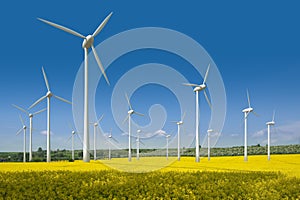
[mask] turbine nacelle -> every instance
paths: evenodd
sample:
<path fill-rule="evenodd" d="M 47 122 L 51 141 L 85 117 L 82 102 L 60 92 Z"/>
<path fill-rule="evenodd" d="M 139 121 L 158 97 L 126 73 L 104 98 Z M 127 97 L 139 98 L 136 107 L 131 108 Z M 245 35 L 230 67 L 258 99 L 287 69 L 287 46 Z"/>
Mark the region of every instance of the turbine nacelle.
<path fill-rule="evenodd" d="M 92 35 L 88 35 L 83 41 L 82 46 L 82 48 L 86 48 L 87 49 L 91 47 L 93 45 L 94 41 L 94 37 Z"/>
<path fill-rule="evenodd" d="M 273 121 L 269 121 L 271 122 L 267 122 L 266 125 L 271 125 L 269 126 L 275 125 L 275 122 Z"/>
<path fill-rule="evenodd" d="M 180 121 L 175 123 L 178 125 L 182 125 L 183 123 L 183 121 Z"/>
<path fill-rule="evenodd" d="M 247 108 L 241 111 L 244 113 L 249 113 L 253 111 L 253 108 L 249 107 L 250 108 Z"/>
<path fill-rule="evenodd" d="M 74 131 L 72 131 L 72 135 L 73 135 L 77 132 Z"/>
<path fill-rule="evenodd" d="M 205 89 L 206 87 L 206 85 L 204 84 L 202 84 L 200 85 L 196 87 L 195 87 L 193 91 L 196 92 L 197 91 L 201 91 Z"/>
<path fill-rule="evenodd" d="M 29 118 L 32 118 L 34 116 L 32 115 L 34 114 L 30 113 L 28 114 Z"/>
<path fill-rule="evenodd" d="M 133 111 L 132 109 L 128 111 L 129 116 L 130 115 L 134 113 L 134 109 Z"/>
<path fill-rule="evenodd" d="M 23 129 L 26 130 L 28 128 L 24 125 L 23 124 Z"/>
<path fill-rule="evenodd" d="M 50 98 L 54 95 L 50 92 L 52 91 L 48 91 L 46 94 L 46 97 Z"/>

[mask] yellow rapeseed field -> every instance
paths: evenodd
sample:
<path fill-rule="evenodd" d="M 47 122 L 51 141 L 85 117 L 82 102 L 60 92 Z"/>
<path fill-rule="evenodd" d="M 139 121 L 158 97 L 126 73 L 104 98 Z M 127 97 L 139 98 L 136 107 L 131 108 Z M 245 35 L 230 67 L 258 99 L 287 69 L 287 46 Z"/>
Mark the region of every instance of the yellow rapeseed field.
<path fill-rule="evenodd" d="M 172 171 L 178 171 L 182 172 L 193 171 L 208 171 L 233 172 L 245 171 L 278 172 L 291 176 L 300 177 L 300 154 L 294 154 L 290 155 L 272 155 L 271 161 L 267 161 L 267 157 L 263 155 L 255 156 L 249 156 L 247 162 L 243 162 L 243 157 L 238 156 L 232 157 L 212 157 L 210 161 L 202 157 L 200 163 L 196 163 L 193 157 L 182 157 L 180 162 L 175 159 L 177 158 L 172 157 L 167 160 L 163 157 L 153 157 L 145 158 L 141 157 L 139 161 L 134 159 L 130 162 L 125 158 L 115 158 L 111 160 L 96 161 L 92 161 L 89 163 L 85 163 L 81 161 L 70 162 L 32 163 L 0 163 L 0 171 L 8 171 L 12 172 L 17 171 L 81 171 L 98 171 L 112 169 L 129 172 L 148 172 L 158 170 L 163 172 Z"/>

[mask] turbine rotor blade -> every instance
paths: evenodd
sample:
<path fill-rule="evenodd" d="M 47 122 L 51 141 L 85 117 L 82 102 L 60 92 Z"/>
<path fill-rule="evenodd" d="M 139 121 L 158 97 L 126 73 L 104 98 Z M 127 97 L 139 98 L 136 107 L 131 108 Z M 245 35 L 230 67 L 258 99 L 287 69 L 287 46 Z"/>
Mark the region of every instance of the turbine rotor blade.
<path fill-rule="evenodd" d="M 273 114 L 272 122 L 273 121 L 274 123 L 276 111 L 274 109 Z"/>
<path fill-rule="evenodd" d="M 102 22 L 95 31 L 92 35 L 94 37 L 96 37 L 104 27 L 110 18 L 113 13 L 112 11 Z"/>
<path fill-rule="evenodd" d="M 110 85 L 110 83 L 104 69 L 102 64 L 93 45 L 91 46 L 92 48 L 92 50 L 98 65 L 103 75 L 106 80 L 107 84 Z"/>
<path fill-rule="evenodd" d="M 16 134 L 17 135 L 18 135 L 22 132 L 23 128 L 19 129 Z"/>
<path fill-rule="evenodd" d="M 22 108 L 14 104 L 12 104 L 12 106 L 27 114 L 29 114 L 29 112 Z"/>
<path fill-rule="evenodd" d="M 210 108 L 211 110 L 212 108 L 212 106 L 210 101 L 206 92 L 206 90 L 204 90 L 204 95 L 207 102 Z"/>
<path fill-rule="evenodd" d="M 125 96 L 129 106 L 131 110 L 133 110 L 129 99 L 127 93 L 125 93 Z"/>
<path fill-rule="evenodd" d="M 251 108 L 251 104 L 250 100 L 249 91 L 247 89 L 247 96 L 249 108 Z"/>
<path fill-rule="evenodd" d="M 45 23 L 57 28 L 69 33 L 81 38 L 86 39 L 84 38 L 86 37 L 81 34 L 75 31 L 65 27 L 49 21 L 39 18 L 36 18 L 39 20 Z"/>
<path fill-rule="evenodd" d="M 19 118 L 23 126 L 25 126 L 23 118 L 22 119 L 21 115 L 19 115 Z"/>
<path fill-rule="evenodd" d="M 129 113 L 125 119 L 124 118 L 123 124 L 128 120 L 129 116 Z"/>
<path fill-rule="evenodd" d="M 201 85 L 189 83 L 184 83 L 182 84 L 186 86 L 199 87 Z"/>
<path fill-rule="evenodd" d="M 136 114 L 140 116 L 144 116 L 144 114 L 136 112 L 133 113 Z"/>
<path fill-rule="evenodd" d="M 185 115 L 186 117 L 186 113 L 185 111 L 182 117 L 181 116 L 181 121 L 184 121 Z"/>
<path fill-rule="evenodd" d="M 99 124 L 102 120 L 104 116 L 104 114 L 102 114 L 102 115 L 98 120 L 96 123 Z"/>
<path fill-rule="evenodd" d="M 34 113 L 32 114 L 35 115 L 43 112 L 48 109 L 45 108 L 41 110 Z"/>
<path fill-rule="evenodd" d="M 144 144 L 140 139 L 139 142 L 140 143 L 144 146 L 145 146 L 145 142 Z"/>
<path fill-rule="evenodd" d="M 39 103 L 46 98 L 48 97 L 46 96 L 44 96 L 39 99 L 33 104 L 29 107 L 29 109 L 33 108 L 35 106 Z"/>
<path fill-rule="evenodd" d="M 253 111 L 252 112 L 255 116 L 259 117 L 260 115 Z"/>
<path fill-rule="evenodd" d="M 42 66 L 42 70 L 45 83 L 48 91 L 50 91 L 50 88 L 48 80 L 45 72 L 43 67 Z"/>
<path fill-rule="evenodd" d="M 203 84 L 205 84 L 207 79 L 210 68 L 210 64 L 209 64 L 204 78 Z"/>
<path fill-rule="evenodd" d="M 69 101 L 61 97 L 54 95 L 53 94 L 54 97 L 62 101 L 72 105 L 72 102 Z"/>

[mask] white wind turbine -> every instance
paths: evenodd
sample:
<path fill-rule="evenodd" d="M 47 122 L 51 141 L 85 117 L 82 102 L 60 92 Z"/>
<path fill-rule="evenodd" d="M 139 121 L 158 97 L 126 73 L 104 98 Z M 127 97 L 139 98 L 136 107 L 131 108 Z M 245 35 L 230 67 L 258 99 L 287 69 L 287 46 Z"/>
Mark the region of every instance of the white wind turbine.
<path fill-rule="evenodd" d="M 96 152 L 97 154 L 96 147 L 96 143 L 97 139 L 96 141 L 96 135 L 97 127 L 102 120 L 104 116 L 103 114 L 96 122 L 92 123 L 89 124 L 92 124 L 94 127 L 94 158 L 95 162 L 97 159 Z"/>
<path fill-rule="evenodd" d="M 272 121 L 266 123 L 268 130 L 268 160 L 270 160 L 270 130 L 271 126 L 274 126 L 275 124 L 275 120 L 274 122 L 275 118 L 275 112 L 274 110 L 273 115 Z"/>
<path fill-rule="evenodd" d="M 20 134 L 22 131 L 22 129 L 24 134 L 23 138 L 24 136 L 23 149 L 23 162 L 26 162 L 26 129 L 27 129 L 26 125 L 25 125 L 23 120 L 20 114 L 19 116 L 20 120 L 22 124 L 22 128 L 17 131 L 16 135 Z"/>
<path fill-rule="evenodd" d="M 247 150 L 247 119 L 250 113 L 253 112 L 255 115 L 254 110 L 251 106 L 249 93 L 247 89 L 248 108 L 243 109 L 242 111 L 244 114 L 244 161 L 248 161 Z"/>
<path fill-rule="evenodd" d="M 172 121 L 177 124 L 177 128 L 178 132 L 177 134 L 178 142 L 177 148 L 178 152 L 177 151 L 178 155 L 178 161 L 180 161 L 180 126 L 184 124 L 183 123 L 185 116 L 186 113 L 184 113 L 182 117 L 181 115 L 181 120 L 177 122 L 176 121 Z"/>
<path fill-rule="evenodd" d="M 46 110 L 47 109 L 43 109 L 34 113 L 30 113 L 26 110 L 14 104 L 11 105 L 14 106 L 14 107 L 28 115 L 29 119 L 30 126 L 29 129 L 30 134 L 29 135 L 29 161 L 32 161 L 32 140 L 33 124 L 33 120 L 32 120 L 34 115 L 38 114 Z"/>
<path fill-rule="evenodd" d="M 208 149 L 208 161 L 210 161 L 210 139 L 211 133 L 215 132 L 211 129 L 208 129 L 207 131 L 207 135 Z"/>
<path fill-rule="evenodd" d="M 46 74 L 43 67 L 42 66 L 42 70 L 44 78 L 45 83 L 47 88 L 47 92 L 45 96 L 43 96 L 39 99 L 33 104 L 29 107 L 29 109 L 33 108 L 35 106 L 45 99 L 46 97 L 47 99 L 47 162 L 51 162 L 51 154 L 50 137 L 50 103 L 51 97 L 55 97 L 57 99 L 67 103 L 72 104 L 72 103 L 68 101 L 61 97 L 54 95 L 50 90 L 50 88 Z"/>
<path fill-rule="evenodd" d="M 128 135 L 128 160 L 131 161 L 131 115 L 134 114 L 142 116 L 144 116 L 144 115 L 135 111 L 134 111 L 132 107 L 129 99 L 127 93 L 125 93 L 125 95 L 128 105 L 130 109 L 128 112 L 128 114 L 123 123 L 125 123 L 127 119 L 128 121 L 128 130 L 129 128 Z"/>
<path fill-rule="evenodd" d="M 90 160 L 90 156 L 89 149 L 90 151 L 89 138 L 89 112 L 88 107 L 89 109 L 88 96 L 88 49 L 91 48 L 98 65 L 108 84 L 109 84 L 109 82 L 101 62 L 97 54 L 93 44 L 94 43 L 94 39 L 100 32 L 104 27 L 110 18 L 112 14 L 112 11 L 103 21 L 98 27 L 92 35 L 84 36 L 81 34 L 75 31 L 65 27 L 46 20 L 38 18 L 39 20 L 57 28 L 74 35 L 83 39 L 82 47 L 84 50 L 84 60 L 85 64 L 84 69 L 84 135 L 83 156 L 83 161 L 85 162 L 89 162 Z"/>
<path fill-rule="evenodd" d="M 140 136 L 141 130 L 139 130 L 141 129 L 137 130 L 137 139 L 136 140 L 137 152 L 136 157 L 137 155 L 136 159 L 139 160 L 140 156 L 139 157 L 140 145 Z"/>
<path fill-rule="evenodd" d="M 110 140 L 113 140 L 118 143 L 118 141 L 113 137 L 112 136 L 112 128 L 110 131 L 110 134 L 108 135 L 109 151 L 108 159 L 111 160 L 111 147 L 112 141 Z"/>
<path fill-rule="evenodd" d="M 82 143 L 82 141 L 79 134 L 78 135 L 78 131 L 77 133 L 70 125 L 69 127 L 71 131 L 72 129 L 71 134 L 71 136 L 69 137 L 67 141 L 69 141 L 71 138 L 72 142 L 72 158 L 73 162 L 75 159 L 75 155 L 74 150 L 75 152 L 74 147 L 74 139 L 75 135 L 77 135 L 81 143 Z"/>
<path fill-rule="evenodd" d="M 169 151 L 168 153 L 169 146 L 169 141 L 170 135 L 166 135 L 165 138 L 166 136 L 166 144 L 167 142 L 166 149 L 166 159 L 168 160 Z"/>
<path fill-rule="evenodd" d="M 203 90 L 204 94 L 205 97 L 208 104 L 210 108 L 212 107 L 209 99 L 207 94 L 205 90 L 206 86 L 206 82 L 210 68 L 210 64 L 209 64 L 207 69 L 202 85 L 194 84 L 187 83 L 183 85 L 190 86 L 194 87 L 194 91 L 196 94 L 196 133 L 195 137 L 196 153 L 196 162 L 200 162 L 199 149 L 199 117 L 200 113 L 199 108 L 199 97 L 198 99 L 199 92 Z"/>

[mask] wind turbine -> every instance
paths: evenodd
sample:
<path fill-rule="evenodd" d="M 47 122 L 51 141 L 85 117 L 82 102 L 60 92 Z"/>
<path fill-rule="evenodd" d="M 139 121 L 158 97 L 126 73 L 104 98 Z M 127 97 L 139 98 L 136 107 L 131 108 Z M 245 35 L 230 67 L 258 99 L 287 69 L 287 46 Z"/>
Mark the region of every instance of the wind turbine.
<path fill-rule="evenodd" d="M 134 111 L 132 107 L 129 99 L 127 93 L 125 93 L 125 95 L 128 105 L 130 109 L 128 112 L 128 114 L 123 123 L 125 123 L 126 120 L 128 120 L 128 130 L 129 128 L 128 135 L 128 160 L 131 161 L 131 115 L 134 114 L 142 116 L 144 116 L 144 115 L 135 111 Z"/>
<path fill-rule="evenodd" d="M 71 136 L 69 137 L 67 141 L 70 141 L 68 140 L 72 139 L 72 160 L 74 161 L 75 160 L 74 147 L 74 139 L 75 135 L 77 135 L 81 143 L 82 143 L 81 139 L 78 133 L 78 132 L 75 131 L 71 126 L 70 124 L 69 127 L 71 131 L 72 129 L 71 133 Z"/>
<path fill-rule="evenodd" d="M 33 104 L 29 107 L 29 109 L 33 108 L 35 106 L 45 99 L 46 97 L 47 99 L 47 162 L 51 162 L 51 154 L 50 137 L 50 103 L 51 97 L 55 97 L 57 99 L 67 103 L 72 104 L 72 103 L 68 101 L 61 97 L 54 95 L 50 90 L 50 88 L 48 80 L 45 72 L 43 67 L 42 66 L 42 70 L 44 78 L 45 83 L 47 88 L 47 92 L 45 96 L 43 96 L 39 99 Z"/>
<path fill-rule="evenodd" d="M 210 134 L 214 132 L 212 131 L 214 130 L 211 129 L 207 130 L 207 132 L 208 136 L 207 134 L 208 147 L 208 161 L 210 161 Z"/>
<path fill-rule="evenodd" d="M 137 147 L 137 156 L 136 154 L 137 158 L 135 159 L 139 160 L 139 155 L 140 141 L 140 136 L 141 130 L 139 130 L 141 129 L 137 130 L 137 140 L 136 138 L 137 145 L 136 143 Z"/>
<path fill-rule="evenodd" d="M 190 86 L 194 87 L 194 91 L 196 94 L 196 133 L 195 137 L 196 153 L 196 162 L 200 162 L 199 149 L 199 117 L 200 113 L 199 108 L 199 100 L 198 96 L 200 91 L 203 91 L 204 93 L 204 95 L 209 106 L 211 108 L 212 106 L 205 89 L 206 89 L 206 84 L 205 84 L 207 79 L 210 68 L 210 64 L 209 63 L 207 70 L 202 84 L 200 85 L 196 84 L 186 83 L 183 85 Z"/>
<path fill-rule="evenodd" d="M 91 48 L 98 65 L 108 84 L 109 86 L 109 82 L 101 62 L 97 54 L 93 44 L 94 43 L 94 39 L 100 32 L 104 27 L 110 18 L 112 14 L 112 11 L 102 22 L 95 31 L 92 35 L 84 36 L 81 34 L 75 31 L 65 27 L 46 20 L 39 18 L 38 17 L 39 20 L 52 26 L 74 35 L 83 39 L 82 47 L 84 50 L 84 60 L 85 64 L 84 69 L 84 135 L 83 156 L 83 161 L 85 162 L 89 162 L 90 160 L 90 156 L 89 151 L 90 147 L 89 142 L 89 116 L 88 89 L 88 49 Z"/>
<path fill-rule="evenodd" d="M 111 144 L 112 144 L 110 140 L 113 140 L 118 143 L 118 141 L 114 138 L 112 136 L 112 130 L 111 128 L 110 133 L 108 137 L 108 142 L 111 143 L 107 145 L 109 145 L 109 152 L 108 159 L 111 160 Z"/>
<path fill-rule="evenodd" d="M 266 123 L 268 130 L 268 160 L 270 160 L 270 130 L 271 126 L 274 126 L 275 124 L 275 120 L 274 122 L 275 118 L 275 112 L 274 110 L 273 115 L 272 121 Z"/>
<path fill-rule="evenodd" d="M 94 160 L 96 161 L 97 158 L 96 153 L 97 153 L 96 150 L 96 135 L 97 127 L 102 120 L 104 116 L 103 114 L 96 122 L 92 123 L 89 124 L 93 124 L 94 128 Z"/>
<path fill-rule="evenodd" d="M 16 135 L 19 135 L 22 131 L 23 129 L 24 137 L 23 152 L 23 162 L 26 162 L 26 129 L 27 129 L 26 125 L 25 125 L 23 120 L 20 114 L 19 116 L 20 120 L 22 124 L 22 128 L 17 131 Z"/>
<path fill-rule="evenodd" d="M 166 143 L 167 141 L 166 150 L 166 158 L 168 161 L 168 153 L 169 155 L 168 151 L 169 145 L 169 141 L 170 135 L 166 135 L 165 138 L 166 136 Z"/>
<path fill-rule="evenodd" d="M 177 128 L 178 132 L 177 134 L 178 140 L 178 161 L 180 161 L 180 126 L 183 125 L 183 121 L 185 117 L 185 113 L 186 114 L 185 112 L 182 117 L 181 115 L 181 120 L 177 122 L 176 121 L 172 121 L 177 124 Z"/>
<path fill-rule="evenodd" d="M 46 110 L 47 109 L 43 109 L 34 113 L 30 113 L 26 110 L 14 104 L 11 105 L 14 106 L 14 107 L 28 115 L 29 119 L 30 126 L 29 129 L 30 134 L 29 135 L 29 161 L 32 161 L 32 136 L 33 128 L 33 124 L 32 120 L 34 115 L 38 114 Z"/>
<path fill-rule="evenodd" d="M 254 109 L 251 107 L 250 98 L 248 90 L 247 91 L 247 96 L 248 104 L 248 108 L 243 109 L 242 111 L 244 114 L 244 161 L 248 161 L 247 152 L 247 120 L 248 116 L 252 111 L 254 114 Z"/>

